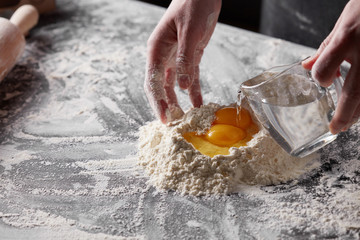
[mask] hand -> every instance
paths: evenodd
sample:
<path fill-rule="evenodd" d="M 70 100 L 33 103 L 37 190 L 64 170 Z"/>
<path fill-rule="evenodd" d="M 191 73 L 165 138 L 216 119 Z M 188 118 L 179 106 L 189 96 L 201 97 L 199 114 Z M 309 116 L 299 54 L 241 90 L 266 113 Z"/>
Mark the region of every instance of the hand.
<path fill-rule="evenodd" d="M 205 48 L 213 32 L 220 12 L 221 4 L 221 0 L 173 0 L 162 18 L 151 35 L 147 43 L 147 55 L 146 74 L 144 88 L 150 104 L 157 117 L 164 123 L 180 118 L 184 114 L 179 104 L 174 89 L 176 79 L 179 87 L 187 90 L 193 106 L 198 107 L 202 105 L 202 98 L 199 80 L 199 64 Z"/>
<path fill-rule="evenodd" d="M 338 73 L 339 66 L 344 60 L 350 63 L 351 67 L 345 80 L 341 95 L 333 118 L 330 124 L 330 131 L 335 134 L 341 131 L 346 131 L 351 125 L 357 121 L 360 116 L 360 16 L 360 0 L 350 0 L 343 11 L 330 35 L 323 41 L 316 54 L 309 59 L 303 62 L 303 66 L 308 69 L 312 69 L 312 73 L 315 79 L 319 81 L 322 86 L 326 87 L 330 85 Z"/>

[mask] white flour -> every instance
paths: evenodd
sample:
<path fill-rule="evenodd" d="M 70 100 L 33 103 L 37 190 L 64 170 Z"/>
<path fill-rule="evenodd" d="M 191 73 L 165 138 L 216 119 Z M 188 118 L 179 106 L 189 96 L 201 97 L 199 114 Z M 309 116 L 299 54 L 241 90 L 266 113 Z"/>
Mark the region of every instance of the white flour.
<path fill-rule="evenodd" d="M 360 188 L 358 183 L 359 177 L 357 172 L 360 167 L 360 161 L 354 158 L 341 164 L 338 169 L 334 169 L 331 174 L 325 174 L 318 179 L 319 184 L 312 188 L 305 188 L 299 187 L 292 189 L 283 189 L 283 193 L 279 193 L 279 189 L 275 187 L 266 187 L 266 189 L 261 190 L 253 188 L 247 190 L 249 194 L 256 197 L 264 203 L 258 208 L 259 212 L 258 217 L 259 222 L 264 224 L 268 228 L 275 232 L 283 232 L 286 240 L 291 236 L 296 236 L 300 239 L 319 239 L 319 235 L 328 239 L 360 239 L 359 231 L 360 227 Z M 253 231 L 262 233 L 261 224 L 255 225 Z M 337 173 L 342 172 L 341 178 Z"/>
<path fill-rule="evenodd" d="M 319 165 L 314 155 L 301 159 L 290 156 L 277 145 L 264 129 L 260 130 L 247 145 L 243 147 L 230 149 L 230 156 L 218 155 L 212 158 L 202 154 L 183 138 L 182 133 L 195 131 L 201 133 L 210 127 L 213 120 L 215 111 L 222 106 L 212 103 L 189 111 L 181 121 L 175 123 L 171 126 L 166 126 L 157 121 L 148 124 L 140 129 L 139 146 L 139 164 L 143 166 L 150 177 L 150 182 L 160 190 L 175 190 L 183 194 L 197 195 L 220 194 L 226 194 L 238 190 L 241 185 L 266 185 L 283 183 L 296 178 Z"/>
<path fill-rule="evenodd" d="M 0 218 L 6 225 L 18 228 L 29 229 L 37 228 L 43 230 L 40 232 L 39 230 L 35 231 L 28 230 L 25 234 L 18 234 L 17 237 L 23 235 L 23 239 L 88 239 L 101 240 L 105 239 L 112 240 L 138 240 L 145 239 L 145 236 L 129 237 L 111 236 L 107 234 L 86 232 L 85 230 L 96 230 L 96 226 L 89 226 L 85 224 L 79 224 L 74 220 L 70 220 L 66 218 L 48 213 L 40 210 L 25 209 L 19 214 L 4 214 L 0 211 Z M 9 235 L 5 234 L 4 239 L 14 239 L 6 237 L 11 236 L 11 232 Z"/>

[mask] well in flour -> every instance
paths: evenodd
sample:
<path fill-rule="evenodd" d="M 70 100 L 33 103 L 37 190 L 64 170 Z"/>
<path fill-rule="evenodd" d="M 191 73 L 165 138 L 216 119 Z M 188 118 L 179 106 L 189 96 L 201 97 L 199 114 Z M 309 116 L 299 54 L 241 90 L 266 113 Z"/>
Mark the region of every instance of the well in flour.
<path fill-rule="evenodd" d="M 319 165 L 314 155 L 299 159 L 290 156 L 278 146 L 265 130 L 261 128 L 245 146 L 229 148 L 230 155 L 218 155 L 211 157 L 202 154 L 186 141 L 182 135 L 187 132 L 195 132 L 202 134 L 209 128 L 214 120 L 216 111 L 223 107 L 214 103 L 210 103 L 199 108 L 195 108 L 186 113 L 182 119 L 167 126 L 158 121 L 151 122 L 140 129 L 139 144 L 139 164 L 143 166 L 150 178 L 150 182 L 160 190 L 174 190 L 182 194 L 198 195 L 219 194 L 227 194 L 236 191 L 240 185 L 265 185 L 282 183 L 296 178 Z"/>

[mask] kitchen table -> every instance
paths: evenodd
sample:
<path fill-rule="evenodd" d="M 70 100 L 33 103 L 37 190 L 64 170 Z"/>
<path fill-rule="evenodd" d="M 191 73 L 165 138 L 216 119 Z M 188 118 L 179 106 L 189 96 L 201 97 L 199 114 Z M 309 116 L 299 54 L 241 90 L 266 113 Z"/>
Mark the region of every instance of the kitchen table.
<path fill-rule="evenodd" d="M 0 86 L 0 239 L 9 239 L 323 239 L 327 238 L 358 239 L 360 231 L 360 188 L 359 125 L 355 125 L 347 132 L 340 134 L 337 140 L 320 151 L 321 166 L 297 180 L 274 186 L 248 186 L 241 192 L 223 196 L 206 196 L 200 197 L 182 196 L 172 191 L 164 192 L 158 191 L 148 183 L 148 177 L 137 164 L 137 149 L 138 129 L 154 118 L 143 90 L 146 54 L 146 41 L 165 9 L 136 1 L 88 0 L 57 0 L 57 9 L 54 13 L 41 16 L 39 24 L 28 35 L 25 53 Z M 205 103 L 213 102 L 227 104 L 236 101 L 237 90 L 241 82 L 272 66 L 295 62 L 314 53 L 313 49 L 222 24 L 218 24 L 201 62 L 201 84 Z M 186 92 L 176 89 L 183 109 L 191 108 Z"/>

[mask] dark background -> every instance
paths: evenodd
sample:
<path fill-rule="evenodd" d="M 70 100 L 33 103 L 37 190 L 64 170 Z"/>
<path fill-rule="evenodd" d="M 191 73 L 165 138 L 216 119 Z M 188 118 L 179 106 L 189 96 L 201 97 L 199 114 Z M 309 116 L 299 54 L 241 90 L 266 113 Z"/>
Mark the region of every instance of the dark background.
<path fill-rule="evenodd" d="M 222 0 L 222 7 L 221 12 L 219 18 L 219 22 L 246 29 L 253 31 L 259 31 L 260 23 L 261 4 L 261 0 L 253 0 L 249 1 L 237 0 Z M 145 2 L 150 3 L 167 8 L 171 1 L 172 0 L 139 0 Z"/>
<path fill-rule="evenodd" d="M 311 47 L 317 48 L 331 31 L 346 4 L 349 0 L 253 0 L 249 1 L 237 0 L 223 0 L 221 12 L 219 18 L 219 22 L 231 25 L 237 27 L 279 38 Z M 170 4 L 171 0 L 140 0 L 142 1 L 166 7 Z"/>

